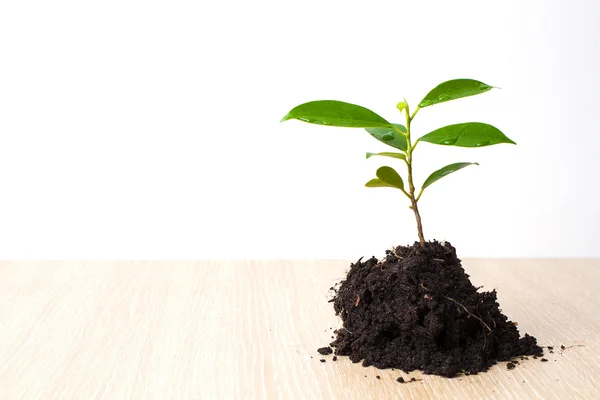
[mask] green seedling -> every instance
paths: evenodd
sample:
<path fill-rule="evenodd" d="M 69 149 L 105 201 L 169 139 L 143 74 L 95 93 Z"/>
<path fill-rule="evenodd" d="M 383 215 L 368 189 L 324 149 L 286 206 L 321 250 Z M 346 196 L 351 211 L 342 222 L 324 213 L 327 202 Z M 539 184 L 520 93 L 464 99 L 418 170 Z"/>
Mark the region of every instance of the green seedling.
<path fill-rule="evenodd" d="M 418 208 L 418 203 L 425 189 L 438 180 L 469 165 L 479 165 L 474 162 L 461 162 L 450 164 L 431 173 L 417 193 L 413 181 L 413 171 L 414 151 L 420 141 L 440 145 L 466 147 L 481 147 L 503 143 L 516 144 L 493 125 L 477 122 L 469 122 L 450 125 L 432 131 L 414 141 L 411 135 L 411 124 L 420 109 L 452 100 L 484 93 L 494 88 L 477 80 L 465 79 L 457 79 L 442 83 L 429 92 L 411 114 L 406 100 L 397 104 L 398 110 L 405 115 L 405 125 L 391 123 L 372 111 L 361 106 L 339 101 L 325 100 L 308 102 L 293 108 L 280 122 L 295 119 L 313 124 L 355 128 L 363 128 L 376 139 L 400 151 L 394 152 L 366 153 L 366 158 L 381 156 L 402 160 L 407 168 L 407 178 L 408 188 L 404 186 L 404 181 L 398 172 L 389 166 L 380 167 L 376 172 L 376 177 L 365 184 L 369 187 L 385 187 L 399 189 L 410 201 L 410 207 L 413 211 L 416 219 L 418 235 L 421 246 L 425 246 L 421 217 Z"/>

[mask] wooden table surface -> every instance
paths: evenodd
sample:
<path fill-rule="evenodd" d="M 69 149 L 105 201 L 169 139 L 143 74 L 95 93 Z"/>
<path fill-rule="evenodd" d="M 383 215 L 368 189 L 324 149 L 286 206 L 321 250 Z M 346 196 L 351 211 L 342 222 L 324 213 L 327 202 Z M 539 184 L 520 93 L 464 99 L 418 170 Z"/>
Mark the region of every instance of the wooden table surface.
<path fill-rule="evenodd" d="M 36 262 L 0 262 L 0 399 L 296 399 L 573 399 L 600 399 L 600 260 L 505 260 L 469 259 L 463 262 L 475 285 L 498 289 L 501 307 L 512 320 L 518 321 L 520 330 L 536 336 L 541 344 L 555 346 L 546 363 L 531 359 L 509 371 L 503 363 L 482 374 L 451 379 L 361 366 L 341 357 L 334 363 L 331 356 L 319 356 L 315 349 L 328 344 L 339 323 L 330 303 L 328 289 L 344 277 L 349 261 L 155 261 L 102 262 L 98 261 Z M 399 384 L 395 379 L 417 377 L 417 382 Z"/>

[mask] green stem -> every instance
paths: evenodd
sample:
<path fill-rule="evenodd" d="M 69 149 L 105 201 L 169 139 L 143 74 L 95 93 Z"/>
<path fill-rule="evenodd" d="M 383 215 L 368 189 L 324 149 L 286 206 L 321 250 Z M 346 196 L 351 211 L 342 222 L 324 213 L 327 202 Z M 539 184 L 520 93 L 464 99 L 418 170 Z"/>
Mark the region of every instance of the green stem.
<path fill-rule="evenodd" d="M 410 118 L 411 122 L 413 120 L 420 109 L 420 107 L 417 107 L 416 109 Z"/>
<path fill-rule="evenodd" d="M 395 131 L 405 137 L 407 136 L 407 134 L 401 131 L 401 130 L 394 126 L 392 126 Z"/>
<path fill-rule="evenodd" d="M 419 142 L 420 142 L 420 139 L 417 139 L 412 147 L 412 150 L 414 150 Z"/>
<path fill-rule="evenodd" d="M 405 194 L 403 195 L 406 195 L 412 202 L 411 195 L 403 189 L 399 189 Z"/>
<path fill-rule="evenodd" d="M 424 190 L 424 188 L 421 188 L 419 193 L 416 199 L 416 202 L 418 202 Z"/>
<path fill-rule="evenodd" d="M 417 204 L 418 198 L 415 197 L 415 189 L 413 181 L 413 174 L 412 170 L 413 162 L 412 154 L 414 149 L 411 142 L 411 124 L 412 120 L 420 109 L 419 106 L 411 116 L 409 110 L 408 105 L 405 109 L 406 116 L 407 130 L 406 136 L 407 142 L 407 160 L 406 160 L 408 172 L 408 181 L 409 189 L 408 196 L 411 202 L 410 208 L 412 209 L 415 215 L 419 240 L 421 247 L 425 247 L 425 240 L 424 238 L 421 219 Z M 421 197 L 422 189 L 418 196 Z M 418 141 L 414 144 L 416 145 Z"/>

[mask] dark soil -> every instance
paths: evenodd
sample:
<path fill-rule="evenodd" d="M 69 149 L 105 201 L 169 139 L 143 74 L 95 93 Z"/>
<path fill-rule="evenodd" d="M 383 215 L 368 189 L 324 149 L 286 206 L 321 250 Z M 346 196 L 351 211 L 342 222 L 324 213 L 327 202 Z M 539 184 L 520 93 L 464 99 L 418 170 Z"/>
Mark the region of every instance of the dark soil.
<path fill-rule="evenodd" d="M 364 366 L 372 365 L 378 368 L 398 368 L 406 372 L 419 369 L 426 373 L 451 377 L 461 372 L 475 373 L 486 370 L 498 361 L 511 361 L 514 357 L 526 355 L 542 355 L 542 349 L 538 346 L 534 337 L 527 335 L 521 338 L 516 325 L 503 315 L 496 300 L 496 291 L 480 292 L 473 286 L 461 265 L 454 248 L 447 242 L 443 244 L 434 241 L 421 248 L 418 243 L 409 247 L 401 246 L 387 252 L 386 258 L 380 261 L 374 258 L 352 264 L 345 281 L 341 282 L 333 301 L 335 310 L 343 322 L 343 328 L 336 331 L 337 337 L 331 344 L 337 355 L 346 355 L 354 362 L 362 361 Z"/>

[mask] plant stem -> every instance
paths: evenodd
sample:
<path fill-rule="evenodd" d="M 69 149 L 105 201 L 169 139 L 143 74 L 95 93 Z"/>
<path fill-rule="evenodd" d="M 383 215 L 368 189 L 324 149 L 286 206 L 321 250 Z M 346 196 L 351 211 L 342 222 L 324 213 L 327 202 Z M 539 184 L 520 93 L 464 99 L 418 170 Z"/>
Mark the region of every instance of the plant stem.
<path fill-rule="evenodd" d="M 406 116 L 406 123 L 407 132 L 406 136 L 407 140 L 407 160 L 409 193 L 408 192 L 411 203 L 410 207 L 414 212 L 417 224 L 418 235 L 421 247 L 425 247 L 425 240 L 424 238 L 421 219 L 417 204 L 418 200 L 415 196 L 415 189 L 413 181 L 412 165 L 413 161 L 412 155 L 414 148 L 412 145 L 410 136 L 411 132 L 411 124 L 412 120 L 416 115 L 420 108 L 418 107 L 411 117 L 408 106 L 405 108 Z"/>
<path fill-rule="evenodd" d="M 424 190 L 422 187 L 420 191 L 419 192 L 419 193 L 416 198 L 416 199 L 417 204 Z"/>

